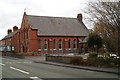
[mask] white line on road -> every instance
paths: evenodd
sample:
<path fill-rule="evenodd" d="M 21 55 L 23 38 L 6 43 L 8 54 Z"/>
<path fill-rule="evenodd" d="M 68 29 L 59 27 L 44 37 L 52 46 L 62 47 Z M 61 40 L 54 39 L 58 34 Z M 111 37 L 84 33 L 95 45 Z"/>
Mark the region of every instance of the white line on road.
<path fill-rule="evenodd" d="M 37 80 L 43 80 L 37 77 L 30 77 L 30 79 Z"/>
<path fill-rule="evenodd" d="M 5 66 L 5 64 L 0 63 L 0 65 Z"/>
<path fill-rule="evenodd" d="M 19 68 L 10 67 L 11 69 L 21 72 L 26 74 L 30 74 L 31 73 L 18 69 Z"/>

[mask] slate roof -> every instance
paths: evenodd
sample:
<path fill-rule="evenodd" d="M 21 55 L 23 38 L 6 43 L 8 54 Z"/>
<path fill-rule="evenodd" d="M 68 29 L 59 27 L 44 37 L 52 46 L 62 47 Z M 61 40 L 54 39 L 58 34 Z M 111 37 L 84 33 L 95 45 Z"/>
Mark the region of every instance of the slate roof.
<path fill-rule="evenodd" d="M 19 33 L 19 29 L 15 31 L 10 33 L 2 39 L 2 40 L 10 38 L 16 34 L 18 31 Z"/>
<path fill-rule="evenodd" d="M 39 16 L 27 15 L 28 22 L 31 28 L 34 29 L 38 29 L 38 36 L 87 36 L 89 32 L 85 25 L 84 25 L 82 21 L 80 22 L 77 18 L 73 18 L 57 17 L 53 17 L 43 16 Z"/>

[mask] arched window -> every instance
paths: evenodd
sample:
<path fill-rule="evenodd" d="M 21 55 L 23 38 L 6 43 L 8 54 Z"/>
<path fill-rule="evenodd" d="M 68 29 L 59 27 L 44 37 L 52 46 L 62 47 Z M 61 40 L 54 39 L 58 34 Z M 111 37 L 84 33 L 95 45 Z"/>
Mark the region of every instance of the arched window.
<path fill-rule="evenodd" d="M 46 39 L 44 41 L 44 49 L 47 49 L 47 43 L 48 43 Z"/>
<path fill-rule="evenodd" d="M 53 49 L 56 49 L 56 40 L 54 38 L 53 45 Z"/>
<path fill-rule="evenodd" d="M 38 49 L 41 49 L 41 44 L 42 46 L 41 41 L 41 40 L 38 40 Z"/>
<path fill-rule="evenodd" d="M 26 31 L 26 39 L 28 39 L 28 31 Z"/>
<path fill-rule="evenodd" d="M 71 48 L 71 42 L 69 38 L 68 43 L 68 48 Z"/>
<path fill-rule="evenodd" d="M 59 49 L 62 49 L 62 42 L 63 41 L 59 40 Z"/>
<path fill-rule="evenodd" d="M 73 48 L 76 48 L 77 47 L 77 43 L 75 39 L 74 41 Z"/>

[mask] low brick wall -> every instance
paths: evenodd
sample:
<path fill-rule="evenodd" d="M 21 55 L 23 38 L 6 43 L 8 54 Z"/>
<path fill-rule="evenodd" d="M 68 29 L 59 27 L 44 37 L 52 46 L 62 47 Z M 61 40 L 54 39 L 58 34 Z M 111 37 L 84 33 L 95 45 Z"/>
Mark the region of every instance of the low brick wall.
<path fill-rule="evenodd" d="M 72 58 L 76 56 L 64 56 L 66 55 L 62 56 L 58 56 L 46 55 L 46 61 L 50 61 L 63 63 L 71 63 Z M 79 57 L 80 57 L 80 56 L 79 55 Z"/>
<path fill-rule="evenodd" d="M 2 56 L 6 56 L 6 54 L 4 52 L 0 52 L 1 53 L 2 53 Z"/>
<path fill-rule="evenodd" d="M 41 54 L 42 53 L 34 52 L 26 52 L 28 53 L 23 53 L 25 57 L 26 56 L 40 56 Z"/>

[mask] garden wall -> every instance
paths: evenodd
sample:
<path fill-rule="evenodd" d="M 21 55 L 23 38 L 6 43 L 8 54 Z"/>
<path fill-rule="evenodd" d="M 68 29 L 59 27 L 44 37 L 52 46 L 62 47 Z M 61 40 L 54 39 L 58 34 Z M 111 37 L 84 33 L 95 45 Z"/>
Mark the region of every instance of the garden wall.
<path fill-rule="evenodd" d="M 46 61 L 50 61 L 63 63 L 71 63 L 73 59 L 75 56 L 65 56 L 67 55 L 59 56 L 47 55 L 46 56 Z M 80 58 L 82 57 L 78 56 L 76 57 Z"/>

